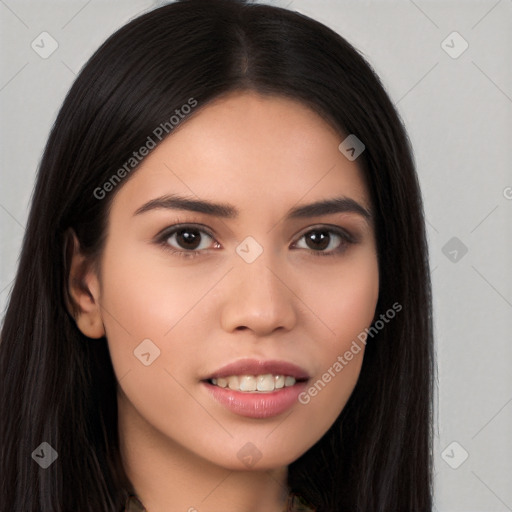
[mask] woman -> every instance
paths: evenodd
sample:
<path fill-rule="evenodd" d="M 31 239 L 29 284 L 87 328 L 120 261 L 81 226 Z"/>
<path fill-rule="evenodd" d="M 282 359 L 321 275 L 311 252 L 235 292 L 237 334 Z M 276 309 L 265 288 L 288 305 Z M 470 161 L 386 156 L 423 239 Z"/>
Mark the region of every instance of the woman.
<path fill-rule="evenodd" d="M 284 9 L 234 0 L 185 0 L 161 7 L 134 20 L 112 35 L 87 62 L 66 98 L 48 140 L 39 171 L 18 270 L 1 334 L 2 510 L 77 511 L 268 511 L 428 511 L 432 508 L 431 432 L 433 360 L 430 279 L 421 197 L 406 131 L 376 75 L 358 52 L 341 37 L 312 19 Z"/>

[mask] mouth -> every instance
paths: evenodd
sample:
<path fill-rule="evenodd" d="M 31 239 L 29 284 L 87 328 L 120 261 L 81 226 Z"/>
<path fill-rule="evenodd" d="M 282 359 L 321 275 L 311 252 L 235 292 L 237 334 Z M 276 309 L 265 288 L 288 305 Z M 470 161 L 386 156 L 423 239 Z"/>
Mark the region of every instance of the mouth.
<path fill-rule="evenodd" d="M 260 361 L 252 359 L 244 359 L 224 366 L 201 381 L 207 391 L 209 397 L 235 415 L 257 419 L 271 418 L 280 415 L 297 404 L 300 393 L 304 391 L 310 378 L 305 370 L 294 364 L 283 361 Z"/>
<path fill-rule="evenodd" d="M 294 386 L 298 383 L 307 382 L 307 378 L 296 377 L 289 375 L 267 373 L 259 375 L 230 375 L 230 376 L 206 379 L 206 382 L 214 386 L 244 393 L 254 393 L 258 394 L 265 393 L 272 393 L 282 389 Z"/>

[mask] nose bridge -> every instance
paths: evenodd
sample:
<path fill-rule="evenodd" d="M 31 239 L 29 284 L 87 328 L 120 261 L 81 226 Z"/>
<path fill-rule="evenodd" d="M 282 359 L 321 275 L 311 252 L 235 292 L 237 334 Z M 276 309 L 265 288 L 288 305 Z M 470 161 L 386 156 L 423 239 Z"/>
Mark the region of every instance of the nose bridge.
<path fill-rule="evenodd" d="M 253 237 L 248 235 L 236 248 L 235 268 L 232 273 L 233 287 L 229 287 L 232 295 L 226 299 L 223 315 L 224 328 L 230 330 L 242 327 L 250 328 L 260 334 L 269 333 L 280 327 L 290 329 L 295 321 L 295 314 L 293 300 L 293 294 L 284 283 L 283 269 L 274 253 L 270 247 L 266 248 Z"/>

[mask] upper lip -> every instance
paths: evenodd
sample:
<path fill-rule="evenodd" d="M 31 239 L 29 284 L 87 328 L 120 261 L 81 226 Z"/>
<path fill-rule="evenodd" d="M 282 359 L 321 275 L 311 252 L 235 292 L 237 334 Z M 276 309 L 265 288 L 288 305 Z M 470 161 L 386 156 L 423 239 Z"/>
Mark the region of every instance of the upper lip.
<path fill-rule="evenodd" d="M 258 375 L 269 374 L 290 376 L 298 380 L 304 380 L 309 379 L 308 373 L 302 368 L 292 363 L 286 361 L 270 360 L 244 359 L 228 364 L 216 370 L 204 380 L 216 378 L 227 377 L 235 375 Z"/>

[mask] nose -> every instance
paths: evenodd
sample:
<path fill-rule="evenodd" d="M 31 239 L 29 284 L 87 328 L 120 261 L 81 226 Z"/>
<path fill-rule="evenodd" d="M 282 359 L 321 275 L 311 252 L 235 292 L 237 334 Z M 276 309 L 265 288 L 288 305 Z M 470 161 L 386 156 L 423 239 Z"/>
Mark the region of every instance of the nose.
<path fill-rule="evenodd" d="M 222 304 L 221 320 L 222 328 L 227 332 L 249 329 L 257 336 L 269 335 L 280 329 L 284 331 L 291 330 L 297 321 L 296 308 L 298 299 L 293 290 L 293 284 L 287 276 L 283 265 L 277 263 L 269 251 L 264 251 L 257 259 L 249 263 L 242 258 L 234 257 L 235 267 L 229 274 L 229 283 L 224 289 L 224 296 L 221 300 Z"/>

